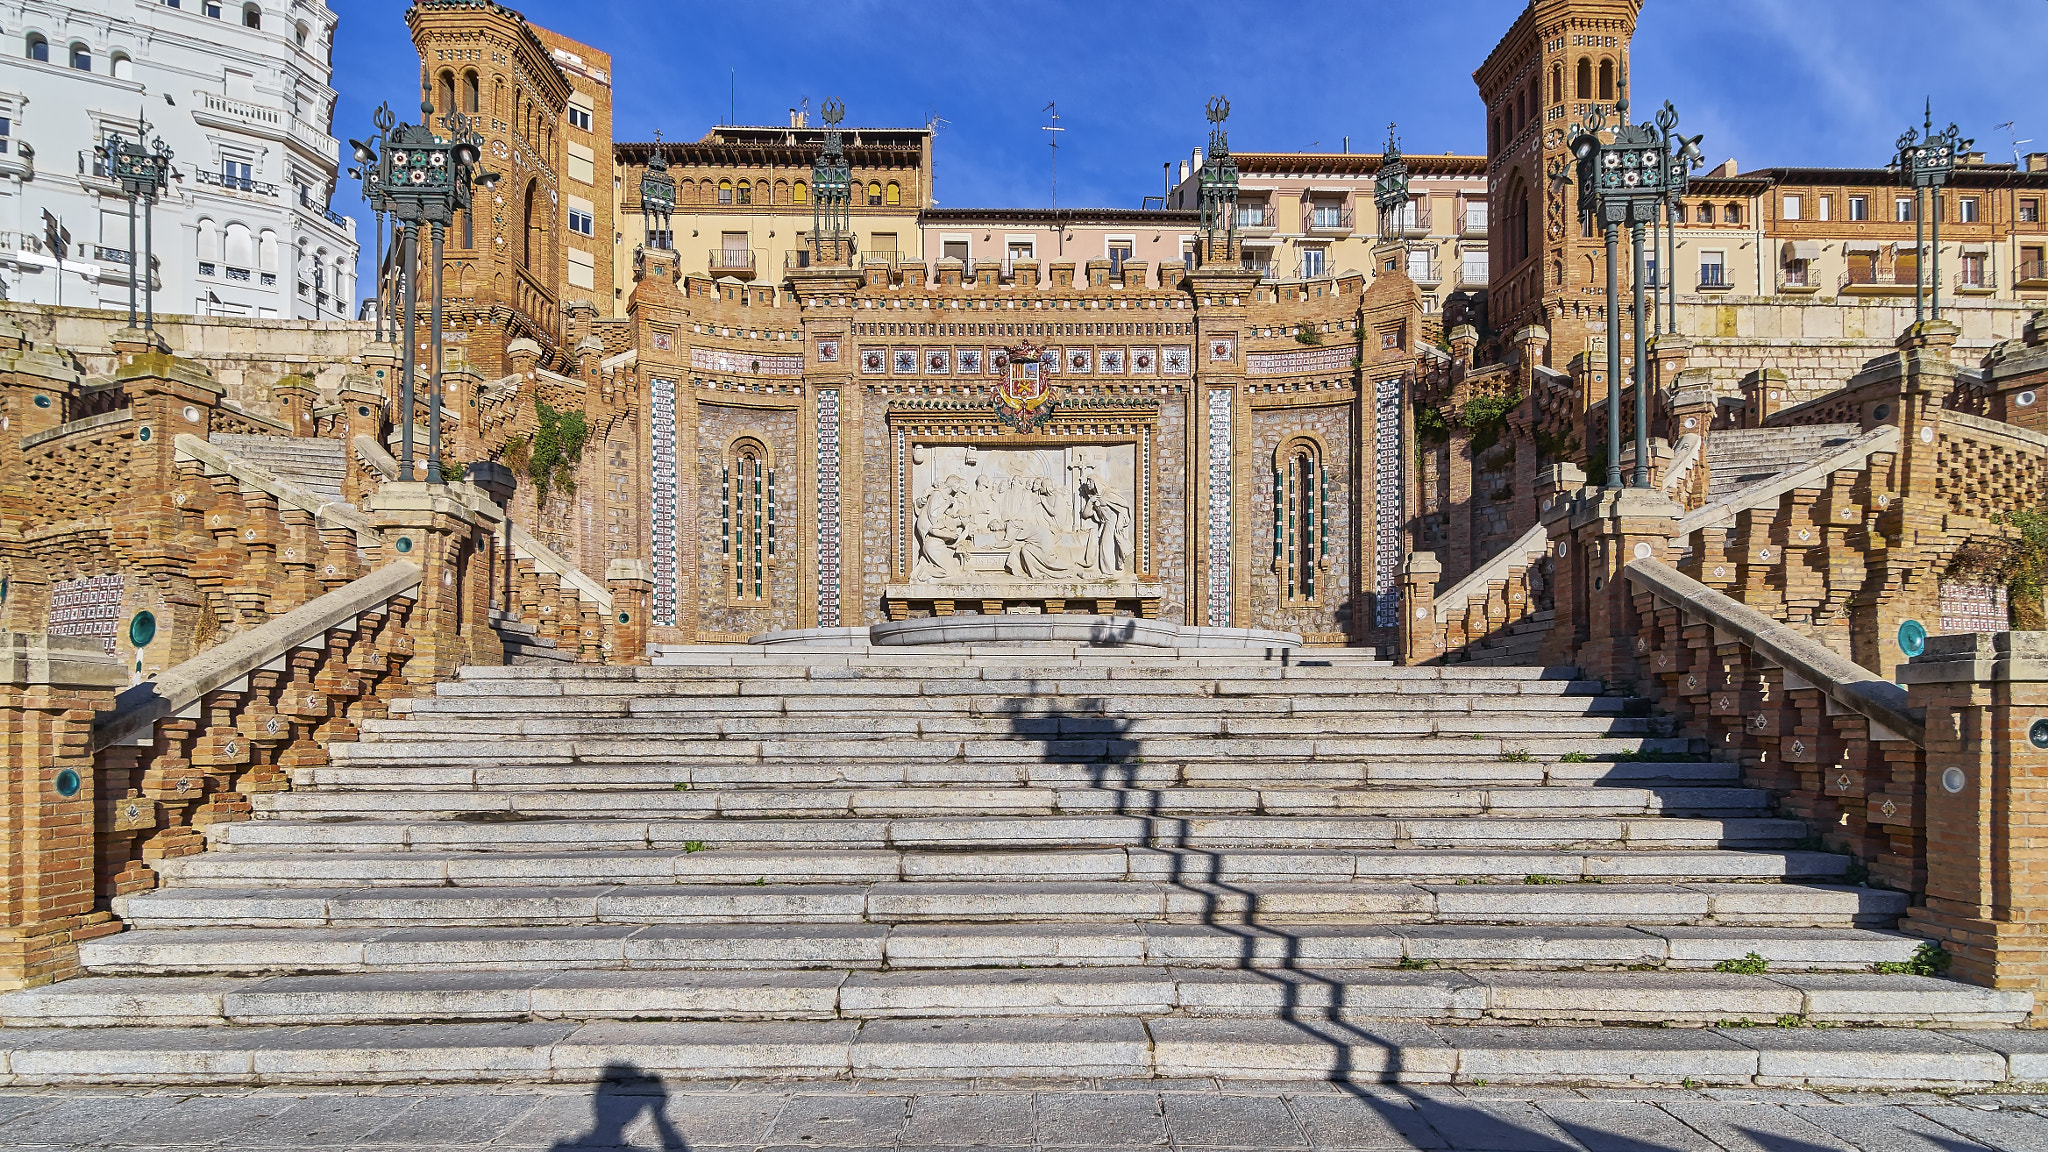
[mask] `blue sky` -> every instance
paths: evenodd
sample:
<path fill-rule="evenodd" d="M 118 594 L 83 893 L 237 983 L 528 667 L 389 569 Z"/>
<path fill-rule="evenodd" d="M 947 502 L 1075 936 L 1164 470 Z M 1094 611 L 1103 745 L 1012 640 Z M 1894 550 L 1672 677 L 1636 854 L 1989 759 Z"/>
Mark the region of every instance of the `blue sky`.
<path fill-rule="evenodd" d="M 836 95 L 847 103 L 849 125 L 917 126 L 938 115 L 934 190 L 943 207 L 1045 207 L 1052 196 L 1045 104 L 1056 100 L 1060 116 L 1059 203 L 1130 208 L 1161 189 L 1162 162 L 1184 158 L 1205 136 L 1202 104 L 1219 91 L 1231 98 L 1231 144 L 1236 150 L 1331 150 L 1378 151 L 1391 119 L 1409 152 L 1483 150 L 1483 116 L 1470 75 L 1524 5 L 1520 0 L 1289 5 L 1250 2 L 1119 0 L 839 0 L 830 4 L 624 0 L 532 0 L 518 7 L 530 20 L 613 54 L 618 140 L 695 139 L 717 122 L 785 123 L 789 106 Z M 1953 119 L 1993 158 L 2011 159 L 2011 136 L 2034 139 L 2020 149 L 2048 152 L 2048 0 L 1649 0 L 1636 37 L 1631 91 L 1642 107 L 1671 99 L 1687 133 L 1702 132 L 1709 164 L 1881 165 L 1931 94 L 1939 126 Z M 403 24 L 404 0 L 329 0 L 338 11 L 335 136 L 362 136 L 376 103 L 387 99 L 403 118 L 417 107 L 417 65 Z M 353 181 L 345 180 L 334 207 L 358 218 L 367 256 L 373 232 Z"/>

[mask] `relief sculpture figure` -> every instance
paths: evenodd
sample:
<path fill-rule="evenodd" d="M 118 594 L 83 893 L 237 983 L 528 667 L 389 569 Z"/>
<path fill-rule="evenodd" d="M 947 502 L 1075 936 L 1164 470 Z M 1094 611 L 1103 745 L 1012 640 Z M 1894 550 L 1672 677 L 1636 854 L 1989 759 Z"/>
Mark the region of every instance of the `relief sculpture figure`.
<path fill-rule="evenodd" d="M 1081 518 L 1091 526 L 1083 563 L 1103 575 L 1123 573 L 1129 558 L 1128 534 L 1131 518 L 1129 503 L 1109 489 L 1092 468 L 1080 484 Z"/>

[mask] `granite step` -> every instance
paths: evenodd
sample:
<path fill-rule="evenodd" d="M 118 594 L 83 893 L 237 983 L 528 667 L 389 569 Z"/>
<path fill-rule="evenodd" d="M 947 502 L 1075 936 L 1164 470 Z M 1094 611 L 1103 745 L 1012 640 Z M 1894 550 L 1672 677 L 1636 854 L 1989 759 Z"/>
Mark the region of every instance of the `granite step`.
<path fill-rule="evenodd" d="M 1736 818 L 1505 816 L 1411 818 L 1244 816 L 1163 817 L 1115 815 L 779 819 L 766 813 L 746 820 L 715 816 L 655 822 L 622 818 L 501 821 L 249 821 L 208 825 L 207 838 L 215 846 L 288 846 L 298 851 L 405 850 L 492 852 L 565 847 L 598 850 L 712 848 L 816 848 L 978 851 L 993 849 L 1137 846 L 1206 849 L 1310 847 L 1381 848 L 1525 847 L 1533 844 L 1607 847 L 1648 846 L 1672 848 L 1787 847 L 1805 834 L 1804 822 L 1767 817 Z"/>
<path fill-rule="evenodd" d="M 851 742 L 906 739 L 1057 740 L 1187 738 L 1231 740 L 1277 737 L 1497 736 L 1538 735 L 1640 736 L 1657 734 L 1660 718 L 1535 712 L 1347 713 L 1279 718 L 1244 714 L 1225 717 L 1185 714 L 1163 717 L 1046 714 L 966 715 L 908 711 L 864 716 L 851 727 L 847 716 L 826 713 L 735 717 L 728 712 L 704 710 L 691 713 L 619 717 L 533 714 L 364 721 L 362 730 L 367 743 L 498 738 L 600 737 L 629 740 L 807 739 L 830 737 Z"/>
<path fill-rule="evenodd" d="M 631 1062 L 641 1074 L 673 1081 L 774 1077 L 889 1079 L 1210 1077 L 1410 1083 L 1535 1083 L 1965 1089 L 2036 1079 L 2043 1064 L 2038 1034 L 2005 1031 L 1821 1028 L 1532 1027 L 1395 1020 L 1350 1021 L 1072 1015 L 811 1021 L 639 1021 L 148 1028 L 10 1029 L 0 1035 L 10 1085 L 109 1083 L 220 1086 L 248 1084 L 593 1081 L 618 1062 Z"/>
<path fill-rule="evenodd" d="M 759 850 L 686 847 L 643 851 L 539 850 L 485 854 L 436 850 L 324 852 L 250 849 L 206 853 L 162 860 L 157 869 L 172 890 L 255 887 L 300 888 L 457 886 L 578 886 L 605 882 L 642 885 L 687 884 L 950 882 L 1100 883 L 1387 882 L 1495 883 L 1539 887 L 1559 883 L 1838 882 L 1851 864 L 1847 856 L 1814 851 L 1629 849 L 1621 851 L 1521 850 L 1189 850 L 1145 848 L 1006 850 L 973 852 L 794 848 Z"/>
<path fill-rule="evenodd" d="M 434 792 L 404 796 L 381 792 L 294 791 L 250 796 L 256 821 L 306 819 L 432 820 L 543 819 L 612 816 L 653 818 L 979 815 L 1251 815 L 1436 816 L 1525 815 L 1535 811 L 1547 816 L 1646 815 L 1762 816 L 1768 811 L 1769 795 L 1764 790 L 1729 784 L 1634 786 L 1589 786 L 1570 782 L 1533 787 L 1223 787 L 1136 789 L 1091 786 L 1049 787 L 1018 783 L 1003 787 L 847 788 L 787 788 L 708 784 L 700 788 L 602 791 Z"/>
<path fill-rule="evenodd" d="M 94 975 L 279 975 L 496 970 L 600 970 L 849 968 L 862 970 L 1120 968 L 1138 965 L 1260 970 L 1301 968 L 1700 971 L 1756 953 L 1772 972 L 1867 972 L 1874 963 L 1907 963 L 1924 941 L 1891 931 L 1870 928 L 1679 925 L 1302 924 L 1282 927 L 1192 923 L 1050 924 L 1044 923 L 727 923 L 710 924 L 450 925 L 315 927 L 143 927 L 81 943 L 81 961 Z"/>
<path fill-rule="evenodd" d="M 557 1020 L 801 1020 L 1130 1015 L 1347 1021 L 1395 1018 L 1458 1021 L 1761 1025 L 2011 1026 L 2026 1019 L 2030 997 L 1926 976 L 1798 972 L 1752 975 L 1706 971 L 1606 971 L 1277 969 L 1255 970 L 1135 965 L 1121 968 L 912 970 L 819 969 L 750 971 L 656 970 L 485 970 L 272 977 L 91 977 L 0 995 L 0 1023 L 8 1027 L 197 1027 Z"/>
<path fill-rule="evenodd" d="M 765 872 L 751 881 L 703 883 L 679 876 L 662 883 L 616 884 L 594 878 L 584 884 L 285 887 L 174 887 L 114 897 L 114 912 L 132 927 L 298 927 L 627 925 L 1013 923 L 1028 932 L 1062 934 L 1048 925 L 1141 923 L 1267 925 L 1409 923 L 1536 925 L 1710 924 L 1821 927 L 1890 922 L 1906 909 L 1902 894 L 1876 889 L 1777 883 L 1415 883 L 1354 881 L 1209 879 L 1206 870 L 1175 876 L 1171 858 L 1150 878 L 1101 881 L 962 880 L 769 882 Z"/>

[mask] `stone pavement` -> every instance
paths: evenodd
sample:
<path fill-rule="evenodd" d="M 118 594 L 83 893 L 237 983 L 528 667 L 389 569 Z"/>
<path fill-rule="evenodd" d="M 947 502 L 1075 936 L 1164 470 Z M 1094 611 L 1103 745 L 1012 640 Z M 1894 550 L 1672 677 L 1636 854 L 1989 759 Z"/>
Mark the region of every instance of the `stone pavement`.
<path fill-rule="evenodd" d="M 521 1150 L 890 1148 L 895 1149 L 1431 1149 L 1505 1152 L 1936 1152 L 2048 1150 L 2048 1095 L 1843 1094 L 1764 1089 L 1417 1087 L 1218 1081 L 849 1082 L 845 1081 L 662 1082 L 653 1079 L 578 1089 L 549 1085 L 257 1089 L 199 1092 L 189 1089 L 0 1090 L 0 1147 L 11 1149 L 408 1150 Z"/>

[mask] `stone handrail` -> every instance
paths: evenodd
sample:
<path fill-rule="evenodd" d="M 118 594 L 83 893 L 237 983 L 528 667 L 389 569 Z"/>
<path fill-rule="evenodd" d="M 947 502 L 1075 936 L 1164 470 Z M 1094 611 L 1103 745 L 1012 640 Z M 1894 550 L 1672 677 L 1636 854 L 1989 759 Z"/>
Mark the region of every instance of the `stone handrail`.
<path fill-rule="evenodd" d="M 1673 455 L 1665 470 L 1661 485 L 1662 492 L 1668 497 L 1673 495 L 1689 478 L 1701 457 L 1702 441 L 1696 433 L 1685 433 L 1674 446 Z"/>
<path fill-rule="evenodd" d="M 132 419 L 132 412 L 125 407 L 94 415 L 83 417 L 28 436 L 21 437 L 20 444 L 23 452 L 76 433 L 92 431 L 109 426 L 125 423 Z"/>
<path fill-rule="evenodd" d="M 94 723 L 94 748 L 149 739 L 153 725 L 186 709 L 207 695 L 280 659 L 294 649 L 324 636 L 330 630 L 419 587 L 423 571 L 415 564 L 399 560 L 186 660 L 149 681 L 131 687 L 116 697 L 114 710 L 101 714 Z"/>
<path fill-rule="evenodd" d="M 1907 707 L 1905 690 L 1841 656 L 1798 631 L 1688 577 L 1660 561 L 1645 559 L 1630 562 L 1623 570 L 1633 585 L 1678 608 L 1688 617 L 1708 622 L 1720 633 L 1734 637 L 1772 663 L 1793 674 L 1835 702 L 1907 741 L 1924 747 L 1926 740 L 1923 718 Z"/>
<path fill-rule="evenodd" d="M 1862 467 L 1869 457 L 1879 452 L 1898 451 L 1902 441 L 1898 427 L 1886 425 L 1875 429 L 1835 452 L 1799 469 L 1738 491 L 1689 513 L 1678 521 L 1673 539 L 1683 539 L 1695 530 L 1731 522 L 1744 510 L 1775 505 L 1784 494 L 1798 489 L 1824 486 L 1827 476 L 1842 469 Z"/>
<path fill-rule="evenodd" d="M 515 523 L 511 527 L 511 543 L 515 558 L 531 561 L 537 569 L 550 573 L 576 589 L 579 598 L 590 602 L 608 617 L 614 610 L 613 598 L 604 584 L 585 573 L 543 544 L 528 531 Z M 358 434 L 353 445 L 360 458 L 387 480 L 395 479 L 398 471 L 395 459 L 371 437 Z"/>
<path fill-rule="evenodd" d="M 1957 427 L 1969 430 L 1972 439 L 1988 439 L 2007 447 L 2029 451 L 2039 454 L 2048 454 L 2048 436 L 2016 425 L 1948 408 L 1939 413 L 1943 427 Z"/>
<path fill-rule="evenodd" d="M 313 515 L 320 520 L 348 527 L 362 533 L 370 532 L 370 520 L 358 510 L 348 505 L 327 500 L 263 469 L 222 451 L 207 440 L 191 434 L 179 434 L 175 440 L 177 458 L 196 460 L 213 473 L 230 475 L 242 484 L 268 493 L 277 499 L 280 507 L 294 507 Z"/>
<path fill-rule="evenodd" d="M 1435 618 L 1439 623 L 1448 622 L 1454 610 L 1462 610 L 1474 596 L 1484 596 L 1492 582 L 1506 580 L 1512 569 L 1529 565 L 1542 556 L 1548 548 L 1547 532 L 1543 525 L 1538 524 L 1440 595 L 1434 603 Z"/>

